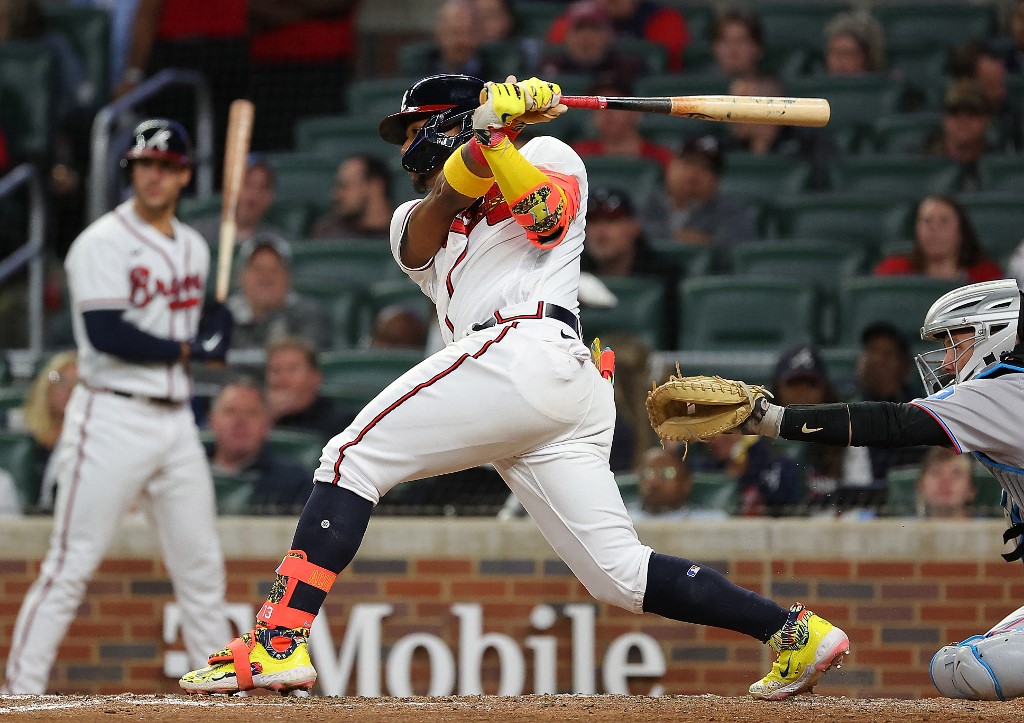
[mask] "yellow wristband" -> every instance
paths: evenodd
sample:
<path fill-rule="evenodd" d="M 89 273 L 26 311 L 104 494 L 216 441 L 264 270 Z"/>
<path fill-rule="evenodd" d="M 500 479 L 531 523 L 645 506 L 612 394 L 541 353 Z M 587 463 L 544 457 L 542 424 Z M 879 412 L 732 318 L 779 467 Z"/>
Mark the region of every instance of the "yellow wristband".
<path fill-rule="evenodd" d="M 473 173 L 468 167 L 462 157 L 461 145 L 449 157 L 442 168 L 446 182 L 458 193 L 470 198 L 478 198 L 486 194 L 495 181 L 492 177 L 483 178 Z"/>

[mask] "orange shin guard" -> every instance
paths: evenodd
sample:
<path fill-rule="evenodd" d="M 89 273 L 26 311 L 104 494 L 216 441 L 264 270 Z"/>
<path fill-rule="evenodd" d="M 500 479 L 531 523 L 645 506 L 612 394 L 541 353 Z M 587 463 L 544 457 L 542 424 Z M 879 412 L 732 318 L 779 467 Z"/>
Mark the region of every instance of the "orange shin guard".
<path fill-rule="evenodd" d="M 273 586 L 269 596 L 257 615 L 257 622 L 268 627 L 297 628 L 310 628 L 317 614 L 294 608 L 289 605 L 297 585 L 301 582 L 328 593 L 336 579 L 337 574 L 307 561 L 305 552 L 300 550 L 290 550 L 277 570 L 278 577 Z"/>

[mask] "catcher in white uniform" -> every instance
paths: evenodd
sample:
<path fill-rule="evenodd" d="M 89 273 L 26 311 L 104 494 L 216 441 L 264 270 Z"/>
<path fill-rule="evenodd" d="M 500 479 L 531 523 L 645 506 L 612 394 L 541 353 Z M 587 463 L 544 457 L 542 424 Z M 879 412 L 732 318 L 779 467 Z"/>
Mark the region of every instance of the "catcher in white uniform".
<path fill-rule="evenodd" d="M 80 381 L 70 399 L 55 454 L 59 472 L 51 545 L 37 579 L 27 593 L 11 636 L 4 693 L 44 694 L 54 657 L 81 601 L 87 583 L 108 548 L 124 511 L 138 502 L 154 521 L 178 603 L 190 621 L 182 633 L 190 660 L 201 662 L 210 639 L 231 632 L 224 610 L 225 573 L 215 522 L 213 485 L 190 405 L 189 359 L 224 359 L 231 331 L 231 317 L 221 307 L 200 321 L 210 257 L 206 240 L 174 217 L 177 201 L 191 174 L 191 149 L 186 130 L 173 120 L 144 121 L 134 132 L 134 143 L 122 161 L 130 176 L 134 196 L 87 227 L 73 243 L 65 260 L 77 344 Z"/>
<path fill-rule="evenodd" d="M 752 395 L 752 412 L 737 428 L 744 433 L 845 446 L 890 447 L 933 445 L 950 448 L 958 454 L 971 453 L 999 480 L 1003 488 L 1003 504 L 1010 526 L 1002 538 L 1015 548 L 1002 557 L 1011 562 L 1024 557 L 1024 446 L 1021 435 L 1024 420 L 1024 306 L 1016 281 L 1009 279 L 963 286 L 940 297 L 927 312 L 921 332 L 922 339 L 942 342 L 942 347 L 917 356 L 918 368 L 928 396 L 907 403 L 871 402 L 780 407 L 769 402 L 762 389 L 723 379 L 677 378 L 651 392 L 652 423 L 665 425 L 691 440 L 700 437 L 691 433 L 730 410 L 713 402 L 702 410 L 691 407 L 692 417 L 679 411 L 695 395 L 705 395 L 698 406 L 708 403 L 706 395 Z M 1024 696 L 1024 606 L 1011 613 L 988 632 L 939 649 L 929 667 L 933 683 L 944 696 L 980 700 L 1003 700 Z M 679 387 L 697 387 L 696 393 Z"/>
<path fill-rule="evenodd" d="M 209 667 L 186 674 L 179 683 L 189 692 L 232 692 L 260 686 L 281 691 L 312 686 L 316 676 L 306 649 L 306 635 L 337 574 L 349 564 L 358 549 L 374 505 L 397 484 L 492 462 L 535 521 L 550 544 L 597 599 L 636 613 L 652 612 L 678 620 L 738 630 L 774 647 L 781 662 L 750 690 L 762 698 L 782 698 L 808 689 L 849 650 L 846 633 L 797 604 L 788 609 L 735 585 L 710 568 L 655 552 L 639 542 L 608 464 L 615 410 L 611 385 L 601 376 L 581 338 L 577 299 L 588 183 L 583 162 L 568 146 L 551 137 L 535 138 L 518 151 L 511 141 L 524 124 L 552 120 L 565 110 L 557 86 L 535 79 L 486 84 L 486 102 L 480 103 L 485 83 L 469 76 L 442 75 L 420 80 L 405 93 L 400 112 L 381 121 L 381 137 L 402 147 L 403 165 L 427 194 L 396 209 L 390 235 L 395 260 L 436 305 L 439 324 L 447 346 L 393 382 L 325 447 L 312 494 L 299 519 L 295 537 L 255 628 L 211 657 Z"/>

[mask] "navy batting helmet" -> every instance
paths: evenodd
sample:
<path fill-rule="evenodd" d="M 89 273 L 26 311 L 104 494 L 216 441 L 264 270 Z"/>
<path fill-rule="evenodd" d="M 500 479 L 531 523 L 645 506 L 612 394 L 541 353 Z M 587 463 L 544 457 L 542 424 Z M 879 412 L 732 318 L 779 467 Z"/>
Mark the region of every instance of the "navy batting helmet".
<path fill-rule="evenodd" d="M 380 136 L 389 143 L 402 146 L 406 139 L 406 128 L 409 123 L 421 119 L 427 119 L 402 157 L 403 167 L 410 172 L 426 174 L 445 162 L 453 151 L 472 137 L 472 114 L 480 103 L 479 96 L 485 85 L 482 80 L 468 75 L 447 74 L 427 77 L 413 84 L 404 94 L 400 111 L 383 119 L 379 126 Z M 459 128 L 456 135 L 446 135 L 454 128 Z"/>
<path fill-rule="evenodd" d="M 133 132 L 132 144 L 123 157 L 120 165 L 127 167 L 130 161 L 143 158 L 165 159 L 183 165 L 190 165 L 192 161 L 192 147 L 188 133 L 180 123 L 167 119 L 150 119 L 139 124 Z"/>

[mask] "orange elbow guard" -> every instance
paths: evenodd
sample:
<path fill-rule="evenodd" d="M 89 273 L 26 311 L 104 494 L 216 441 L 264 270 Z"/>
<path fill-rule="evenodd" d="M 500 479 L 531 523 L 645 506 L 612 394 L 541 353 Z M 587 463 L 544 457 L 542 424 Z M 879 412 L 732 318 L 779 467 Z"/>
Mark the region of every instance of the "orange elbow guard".
<path fill-rule="evenodd" d="M 561 189 L 549 180 L 545 181 L 513 201 L 510 205 L 514 218 L 526 230 L 528 240 L 539 248 L 550 248 L 558 244 L 562 239 L 569 220 L 565 195 Z"/>

